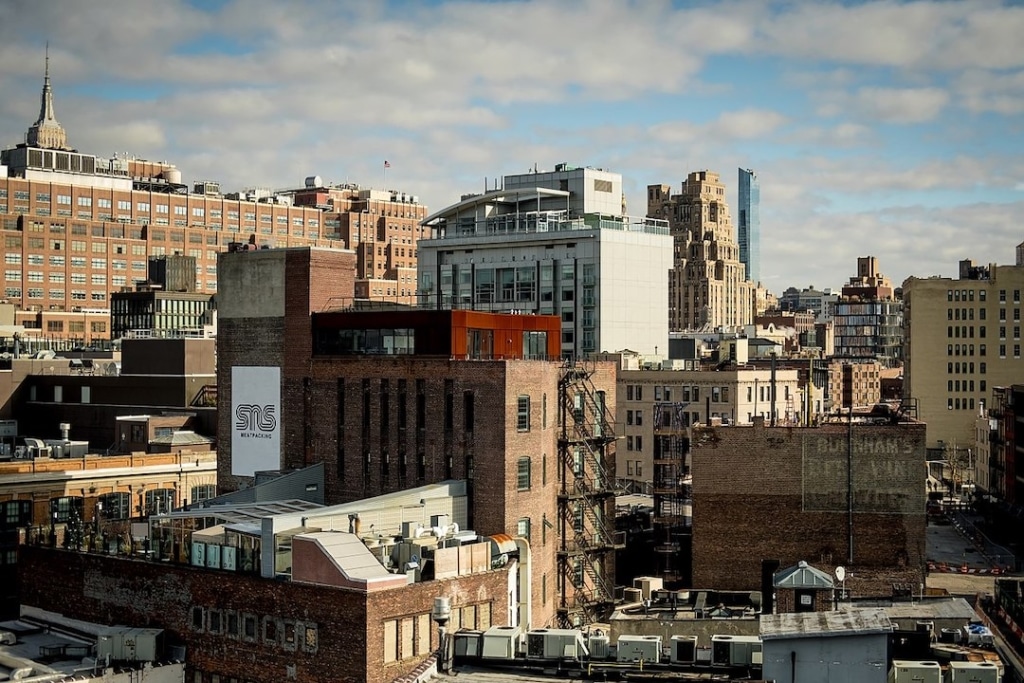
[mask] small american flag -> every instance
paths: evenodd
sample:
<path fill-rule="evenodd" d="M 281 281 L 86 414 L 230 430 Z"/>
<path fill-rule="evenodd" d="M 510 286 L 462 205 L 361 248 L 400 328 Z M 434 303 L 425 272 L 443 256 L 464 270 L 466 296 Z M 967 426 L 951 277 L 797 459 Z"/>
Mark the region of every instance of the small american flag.
<path fill-rule="evenodd" d="M 390 161 L 385 160 L 384 163 L 384 168 L 390 168 L 391 166 L 389 162 Z"/>

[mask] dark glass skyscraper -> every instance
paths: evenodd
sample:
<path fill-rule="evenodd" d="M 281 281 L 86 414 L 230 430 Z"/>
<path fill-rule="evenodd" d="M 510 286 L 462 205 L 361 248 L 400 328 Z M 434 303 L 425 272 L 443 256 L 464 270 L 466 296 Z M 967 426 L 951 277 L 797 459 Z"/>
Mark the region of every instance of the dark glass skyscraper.
<path fill-rule="evenodd" d="M 740 261 L 746 266 L 747 279 L 757 283 L 760 279 L 760 253 L 759 182 L 756 174 L 753 170 L 740 168 L 738 174 L 738 236 Z"/>

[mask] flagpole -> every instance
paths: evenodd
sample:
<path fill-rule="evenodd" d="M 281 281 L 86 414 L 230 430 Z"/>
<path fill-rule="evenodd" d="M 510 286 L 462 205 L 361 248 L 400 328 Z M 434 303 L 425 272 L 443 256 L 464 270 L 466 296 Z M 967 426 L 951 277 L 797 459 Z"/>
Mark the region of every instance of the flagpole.
<path fill-rule="evenodd" d="M 387 191 L 387 180 L 386 182 L 387 171 L 389 164 L 385 159 L 383 166 L 383 190 Z"/>

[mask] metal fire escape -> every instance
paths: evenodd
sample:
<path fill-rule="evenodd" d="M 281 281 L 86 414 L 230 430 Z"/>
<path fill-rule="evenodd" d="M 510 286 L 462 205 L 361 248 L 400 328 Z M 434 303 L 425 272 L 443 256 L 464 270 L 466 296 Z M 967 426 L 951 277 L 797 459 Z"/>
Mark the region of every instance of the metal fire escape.
<path fill-rule="evenodd" d="M 604 392 L 595 389 L 592 379 L 593 372 L 580 364 L 566 364 L 559 385 L 559 461 L 560 483 L 558 502 L 560 542 L 558 556 L 559 598 L 557 617 L 562 627 L 575 627 L 606 619 L 610 614 L 614 601 L 614 554 L 616 549 L 624 547 L 624 538 L 614 530 L 613 456 L 615 436 L 611 429 L 612 417 L 606 404 Z"/>
<path fill-rule="evenodd" d="M 654 511 L 653 515 L 654 547 L 657 573 L 662 577 L 665 587 L 679 587 L 686 579 L 681 541 L 681 537 L 687 530 L 685 507 L 690 504 L 690 487 L 686 462 L 690 442 L 685 409 L 690 404 L 681 402 L 654 403 L 653 497 Z"/>

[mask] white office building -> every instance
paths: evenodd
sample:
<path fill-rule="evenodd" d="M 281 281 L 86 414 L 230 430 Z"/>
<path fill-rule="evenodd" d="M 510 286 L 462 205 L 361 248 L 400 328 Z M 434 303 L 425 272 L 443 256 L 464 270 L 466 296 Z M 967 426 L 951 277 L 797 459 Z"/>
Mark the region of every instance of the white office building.
<path fill-rule="evenodd" d="M 424 224 L 432 229 L 432 238 L 418 242 L 419 306 L 560 315 L 562 320 L 562 354 L 566 357 L 584 357 L 594 353 L 629 350 L 650 354 L 668 350 L 668 274 L 672 264 L 672 242 L 667 221 L 623 215 L 621 175 L 598 169 L 569 167 L 561 163 L 554 171 L 505 176 L 502 188 L 463 197 L 461 201 L 426 218 Z"/>

